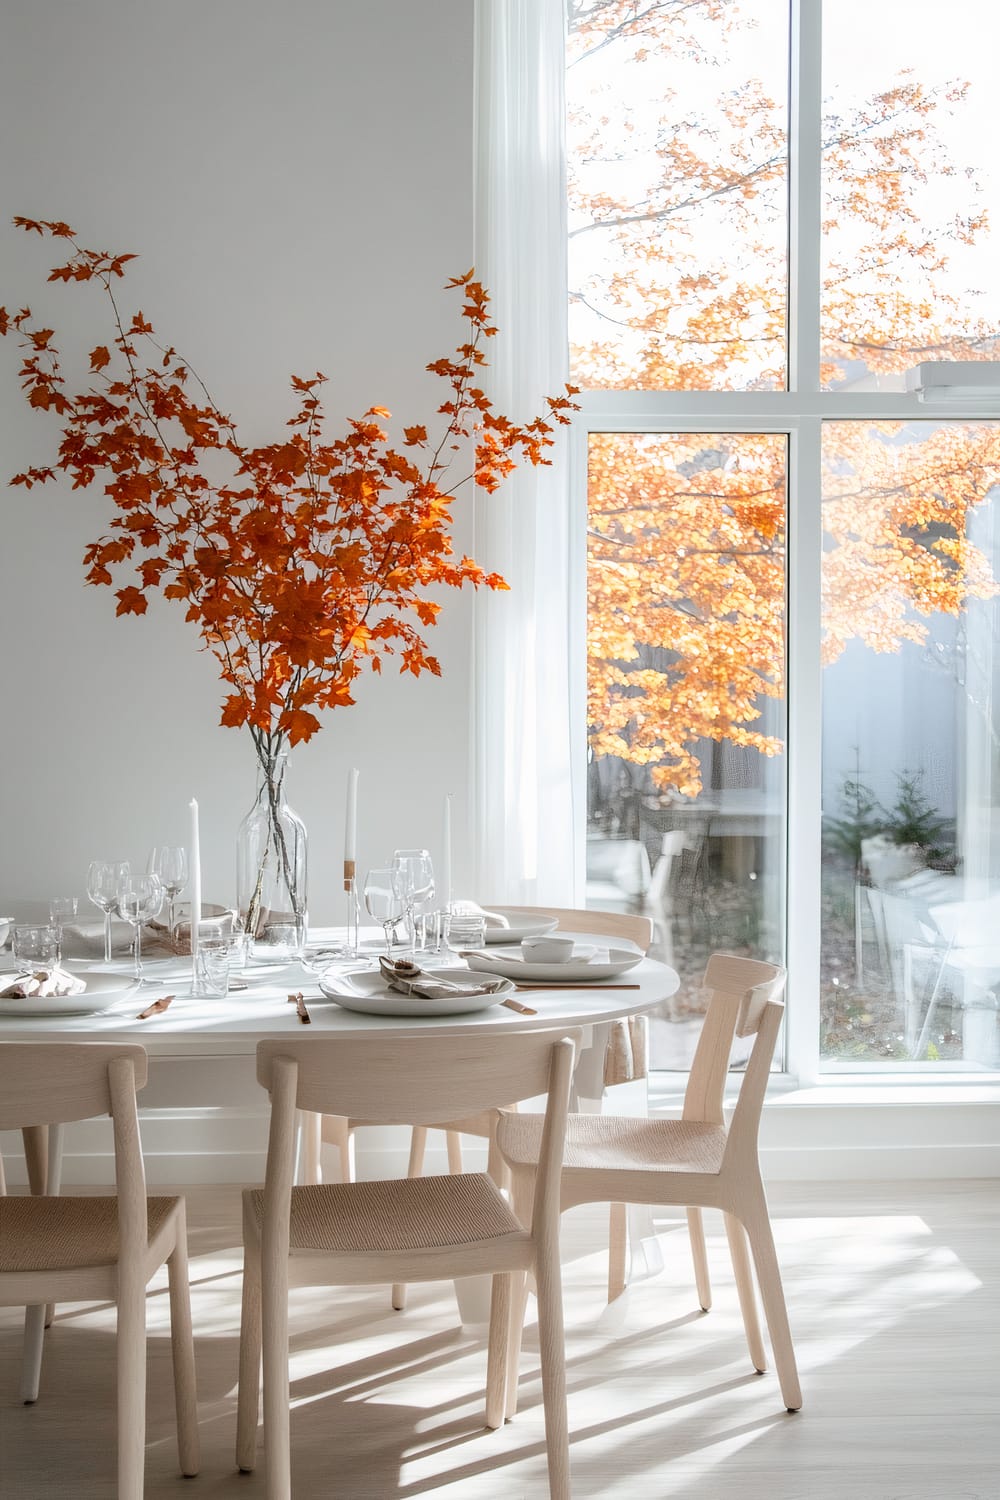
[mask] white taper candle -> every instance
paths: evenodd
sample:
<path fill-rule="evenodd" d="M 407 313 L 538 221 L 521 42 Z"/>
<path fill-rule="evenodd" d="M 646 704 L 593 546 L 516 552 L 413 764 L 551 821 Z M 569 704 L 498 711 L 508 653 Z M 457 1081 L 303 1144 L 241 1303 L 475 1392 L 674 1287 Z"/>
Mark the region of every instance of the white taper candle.
<path fill-rule="evenodd" d="M 447 911 L 451 907 L 452 897 L 452 875 L 451 794 L 447 793 L 444 799 L 443 822 L 443 856 L 441 876 L 441 893 L 442 909 Z"/>
<path fill-rule="evenodd" d="M 344 860 L 344 876 L 345 886 L 356 874 L 357 812 L 357 792 L 359 776 L 359 768 L 351 768 L 348 776 L 345 827 Z"/>
<path fill-rule="evenodd" d="M 200 848 L 199 811 L 197 799 L 192 798 L 189 805 L 190 813 L 190 840 L 189 859 L 190 867 L 191 949 L 193 963 L 196 957 L 198 945 L 198 930 L 201 916 L 202 898 Z"/>

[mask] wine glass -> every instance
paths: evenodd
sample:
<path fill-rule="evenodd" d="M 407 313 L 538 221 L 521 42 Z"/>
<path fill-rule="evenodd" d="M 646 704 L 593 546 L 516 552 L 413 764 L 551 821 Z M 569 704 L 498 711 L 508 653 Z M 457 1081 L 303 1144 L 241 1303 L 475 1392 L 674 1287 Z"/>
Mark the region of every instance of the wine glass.
<path fill-rule="evenodd" d="M 393 852 L 393 867 L 400 872 L 405 901 L 406 923 L 412 952 L 416 950 L 415 912 L 418 907 L 424 912 L 430 909 L 427 903 L 433 899 L 434 889 L 433 865 L 427 849 L 400 849 Z"/>
<path fill-rule="evenodd" d="M 89 900 L 104 912 L 105 940 L 104 963 L 110 963 L 112 958 L 111 915 L 116 903 L 119 886 L 127 879 L 130 873 L 129 861 L 111 862 L 98 860 L 90 863 L 87 881 L 87 895 Z"/>
<path fill-rule="evenodd" d="M 134 978 L 138 983 L 143 977 L 141 962 L 141 926 L 157 915 L 164 899 L 164 889 L 158 878 L 152 875 L 140 876 L 128 875 L 118 887 L 115 905 L 119 916 L 135 929 L 135 955 Z"/>
<path fill-rule="evenodd" d="M 386 956 L 391 954 L 393 929 L 407 907 L 400 871 L 394 867 L 369 870 L 365 878 L 363 894 L 366 909 L 370 916 L 383 926 Z"/>
<path fill-rule="evenodd" d="M 158 878 L 166 895 L 168 903 L 168 929 L 173 940 L 175 921 L 175 899 L 185 887 L 188 879 L 188 868 L 187 849 L 182 846 L 155 846 L 150 853 L 148 864 L 148 873 Z"/>

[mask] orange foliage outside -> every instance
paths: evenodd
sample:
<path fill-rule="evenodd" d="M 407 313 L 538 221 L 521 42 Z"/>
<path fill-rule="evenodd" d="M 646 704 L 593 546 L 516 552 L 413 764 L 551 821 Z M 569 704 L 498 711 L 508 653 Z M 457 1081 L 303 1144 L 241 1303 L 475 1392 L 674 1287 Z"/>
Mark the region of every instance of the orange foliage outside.
<path fill-rule="evenodd" d="M 144 314 L 122 315 L 112 286 L 132 256 L 81 249 L 66 223 L 16 218 L 17 227 L 72 243 L 73 253 L 47 279 L 98 283 L 110 301 L 116 335 L 90 353 L 91 383 L 76 394 L 67 394 L 52 330 L 34 325 L 29 308 L 12 315 L 0 307 L 0 335 L 16 334 L 24 354 L 20 375 L 29 406 L 55 413 L 63 424 L 58 456 L 51 466 L 31 468 L 12 482 L 30 487 L 68 473 L 77 489 L 101 480 L 114 506 L 109 533 L 85 549 L 86 582 L 117 587 L 117 614 L 143 614 L 152 590 L 180 603 L 217 659 L 228 691 L 222 706 L 222 725 L 249 728 L 262 764 L 272 769 L 281 744 L 308 741 L 320 727 L 320 711 L 352 704 L 352 685 L 365 664 L 380 672 L 385 657 L 397 655 L 403 672 L 441 674 L 422 633 L 435 623 L 441 606 L 427 595 L 434 586 L 507 588 L 504 579 L 453 553 L 450 533 L 454 493 L 466 481 L 491 494 L 520 461 L 544 465 L 556 424 L 568 423 L 572 392 L 548 399 L 546 414 L 519 425 L 497 411 L 479 384 L 484 342 L 495 335 L 487 294 L 470 272 L 446 283 L 462 295 L 467 337 L 454 354 L 426 367 L 446 384 L 440 433 L 433 441 L 422 424 L 405 427 L 401 449 L 389 446 L 384 408 L 372 407 L 337 439 L 325 440 L 320 396 L 324 375 L 291 379 L 297 405 L 283 439 L 249 448 L 185 360 L 171 347 L 160 344 Z M 462 448 L 471 448 L 472 473 L 449 482 L 449 465 Z"/>
<path fill-rule="evenodd" d="M 780 390 L 785 384 L 786 275 L 783 231 L 787 168 L 782 110 L 753 79 L 714 103 L 709 65 L 741 25 L 735 0 L 571 0 L 570 13 L 572 377 L 589 388 L 651 390 Z M 697 741 L 725 740 L 776 755 L 783 744 L 760 730 L 761 699 L 784 694 L 786 452 L 780 435 L 596 433 L 590 444 L 588 512 L 588 717 L 592 752 L 651 767 L 655 784 L 692 797 L 702 789 Z M 1000 330 L 978 316 L 938 278 L 950 244 L 972 244 L 988 227 L 981 213 L 925 224 L 919 196 L 926 181 L 959 177 L 934 131 L 934 111 L 962 98 L 964 84 L 934 90 L 904 75 L 863 106 L 826 119 L 822 146 L 828 220 L 823 224 L 822 383 L 828 387 L 852 372 L 894 376 L 923 360 L 997 358 Z M 901 423 L 841 422 L 826 427 L 822 605 L 825 662 L 833 661 L 851 638 L 880 653 L 925 640 L 933 613 L 960 614 L 969 598 L 989 599 L 998 593 L 989 558 L 970 538 L 970 518 L 1000 479 L 1000 426 L 971 423 L 932 424 L 919 442 Z M 656 126 L 640 119 L 626 69 L 676 68 L 680 56 L 698 73 L 707 108 L 698 113 L 664 87 Z M 608 86 L 592 99 L 574 89 L 575 69 L 597 57 Z"/>

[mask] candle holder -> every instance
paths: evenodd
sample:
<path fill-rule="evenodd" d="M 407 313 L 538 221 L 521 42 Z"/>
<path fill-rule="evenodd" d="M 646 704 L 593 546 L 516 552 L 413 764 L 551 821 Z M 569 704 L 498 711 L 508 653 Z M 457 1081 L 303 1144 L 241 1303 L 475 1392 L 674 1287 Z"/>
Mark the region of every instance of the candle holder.
<path fill-rule="evenodd" d="M 359 957 L 360 945 L 360 906 L 356 882 L 356 866 L 353 860 L 344 860 L 344 889 L 347 899 L 347 915 L 344 948 L 344 956 L 353 959 Z"/>

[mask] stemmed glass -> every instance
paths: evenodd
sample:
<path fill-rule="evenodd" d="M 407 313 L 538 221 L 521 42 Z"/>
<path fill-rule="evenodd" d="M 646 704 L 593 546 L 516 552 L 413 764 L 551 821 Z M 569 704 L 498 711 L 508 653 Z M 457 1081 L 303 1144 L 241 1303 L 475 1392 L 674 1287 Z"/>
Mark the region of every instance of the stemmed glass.
<path fill-rule="evenodd" d="M 130 874 L 129 862 L 92 861 L 89 867 L 87 882 L 87 894 L 90 901 L 104 912 L 105 936 L 104 963 L 110 963 L 112 957 L 111 914 L 116 904 L 119 887 L 127 880 Z"/>
<path fill-rule="evenodd" d="M 118 914 L 135 929 L 135 958 L 134 977 L 137 982 L 144 978 L 141 963 L 141 926 L 156 916 L 162 905 L 165 891 L 158 878 L 152 875 L 142 876 L 128 875 L 119 886 L 115 903 Z"/>
<path fill-rule="evenodd" d="M 172 941 L 174 935 L 175 917 L 175 899 L 185 887 L 188 879 L 188 861 L 186 848 L 181 846 L 155 846 L 150 853 L 148 864 L 148 872 L 159 879 L 168 900 L 168 929 Z"/>
<path fill-rule="evenodd" d="M 405 898 L 401 874 L 396 868 L 379 868 L 368 871 L 365 879 L 363 894 L 366 909 L 370 916 L 383 926 L 386 956 L 391 954 L 393 929 L 405 910 Z"/>
<path fill-rule="evenodd" d="M 416 950 L 415 910 L 419 907 L 422 913 L 430 909 L 428 904 L 434 897 L 434 878 L 431 858 L 427 849 L 400 849 L 393 852 L 393 867 L 400 872 L 405 902 L 406 923 L 412 952 Z"/>

